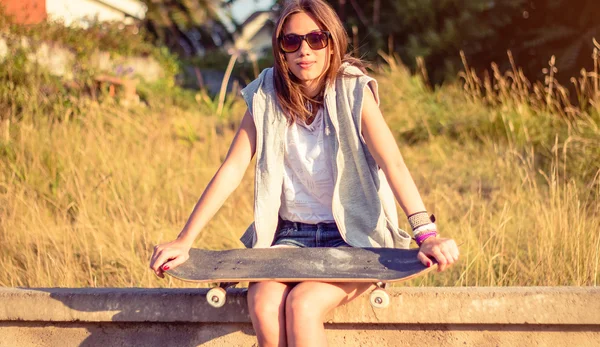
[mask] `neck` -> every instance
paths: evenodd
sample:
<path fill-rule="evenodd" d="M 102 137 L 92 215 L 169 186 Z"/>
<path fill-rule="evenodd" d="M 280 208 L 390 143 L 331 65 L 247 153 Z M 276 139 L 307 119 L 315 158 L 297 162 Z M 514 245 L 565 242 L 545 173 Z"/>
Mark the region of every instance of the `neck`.
<path fill-rule="evenodd" d="M 307 96 L 311 98 L 313 98 L 317 95 L 319 87 L 318 85 L 318 81 L 316 80 L 311 80 L 313 81 L 308 81 L 302 84 L 302 92 Z"/>

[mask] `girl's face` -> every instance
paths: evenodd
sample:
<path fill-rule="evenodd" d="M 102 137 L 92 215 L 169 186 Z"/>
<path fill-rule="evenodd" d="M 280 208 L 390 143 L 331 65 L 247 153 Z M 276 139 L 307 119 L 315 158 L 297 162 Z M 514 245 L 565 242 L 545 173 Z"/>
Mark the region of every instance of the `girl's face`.
<path fill-rule="evenodd" d="M 320 49 L 312 49 L 306 40 L 302 40 L 300 47 L 297 51 L 290 53 L 284 53 L 288 65 L 290 70 L 301 82 L 310 96 L 317 88 L 316 83 L 321 75 L 325 73 L 329 65 L 329 60 L 331 53 L 331 43 L 329 38 L 327 38 L 327 47 Z M 312 32 L 318 32 L 322 30 L 314 20 L 307 13 L 299 12 L 288 17 L 284 26 L 282 34 L 285 35 L 293 34 L 300 35 L 305 35 Z"/>

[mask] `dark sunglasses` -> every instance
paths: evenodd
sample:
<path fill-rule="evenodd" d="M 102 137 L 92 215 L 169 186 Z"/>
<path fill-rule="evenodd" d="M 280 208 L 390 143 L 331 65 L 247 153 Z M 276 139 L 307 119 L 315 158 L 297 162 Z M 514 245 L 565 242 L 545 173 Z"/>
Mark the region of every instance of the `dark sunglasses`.
<path fill-rule="evenodd" d="M 327 47 L 329 40 L 331 36 L 330 32 L 326 31 L 316 31 L 303 35 L 291 34 L 280 36 L 279 41 L 279 45 L 281 50 L 286 53 L 292 53 L 297 51 L 302 45 L 302 41 L 306 40 L 310 48 L 314 50 L 319 50 Z"/>

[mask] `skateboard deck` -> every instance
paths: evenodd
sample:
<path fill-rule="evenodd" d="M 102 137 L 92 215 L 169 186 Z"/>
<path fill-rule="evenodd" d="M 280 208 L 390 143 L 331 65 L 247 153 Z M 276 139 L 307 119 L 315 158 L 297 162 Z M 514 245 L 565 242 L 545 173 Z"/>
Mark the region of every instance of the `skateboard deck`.
<path fill-rule="evenodd" d="M 256 282 L 272 280 L 282 282 L 298 282 L 310 280 L 329 282 L 396 282 L 410 279 L 428 272 L 437 267 L 437 263 L 432 260 L 434 265 L 427 267 L 417 259 L 418 249 L 366 248 L 338 247 L 340 248 L 277 248 L 255 249 L 237 249 L 216 251 L 191 248 L 189 260 L 173 269 L 166 271 L 167 274 L 178 279 L 191 282 Z"/>

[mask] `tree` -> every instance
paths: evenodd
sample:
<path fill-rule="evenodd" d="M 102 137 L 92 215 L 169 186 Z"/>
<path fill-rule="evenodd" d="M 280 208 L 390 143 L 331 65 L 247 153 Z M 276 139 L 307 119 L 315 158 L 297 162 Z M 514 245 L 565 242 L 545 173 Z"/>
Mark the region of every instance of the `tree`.
<path fill-rule="evenodd" d="M 156 39 L 181 56 L 186 57 L 193 56 L 206 50 L 214 49 L 226 41 L 233 40 L 218 13 L 220 9 L 226 4 L 226 0 L 144 0 L 148 7 L 146 26 Z"/>
<path fill-rule="evenodd" d="M 538 74 L 542 66 L 546 66 L 551 56 L 555 54 L 560 79 L 566 81 L 569 77 L 577 75 L 582 67 L 591 68 L 592 62 L 591 57 L 593 49 L 593 37 L 600 41 L 600 22 L 597 17 L 600 12 L 600 3 L 596 0 L 587 0 L 581 1 L 575 7 L 572 1 L 560 0 L 537 0 L 529 2 L 527 7 L 524 11 L 524 18 L 518 25 L 522 37 L 518 38 L 521 43 L 515 53 L 518 62 L 529 70 L 536 69 Z"/>
<path fill-rule="evenodd" d="M 439 83 L 445 79 L 455 77 L 458 70 L 462 68 L 459 53 L 463 49 L 470 64 L 477 69 L 488 68 L 493 60 L 503 67 L 508 68 L 507 50 L 512 50 L 518 63 L 529 77 L 537 76 L 553 54 L 557 55 L 557 64 L 563 75 L 574 75 L 589 59 L 592 49 L 592 37 L 600 38 L 600 22 L 596 19 L 600 9 L 599 0 L 582 0 L 576 5 L 566 0 L 379 0 L 364 2 L 353 0 L 329 0 L 332 6 L 344 20 L 351 37 L 355 27 L 358 31 L 358 43 L 358 52 L 370 60 L 378 59 L 378 50 L 397 53 L 407 65 L 415 68 L 417 56 L 423 58 L 433 82 Z"/>

